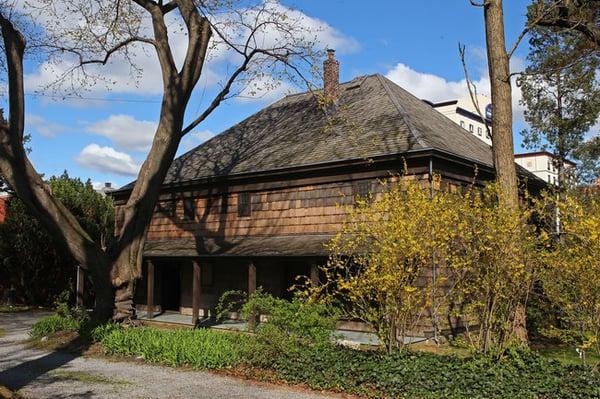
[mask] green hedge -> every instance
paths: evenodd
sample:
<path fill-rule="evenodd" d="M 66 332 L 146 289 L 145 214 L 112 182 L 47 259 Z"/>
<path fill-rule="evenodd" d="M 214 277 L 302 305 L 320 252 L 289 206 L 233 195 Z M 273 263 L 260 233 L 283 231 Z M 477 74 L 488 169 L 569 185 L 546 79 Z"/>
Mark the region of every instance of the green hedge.
<path fill-rule="evenodd" d="M 284 381 L 295 383 L 303 383 L 318 389 L 331 389 L 373 397 L 442 398 L 600 398 L 600 374 L 588 368 L 573 366 L 564 366 L 557 361 L 546 359 L 532 352 L 515 352 L 502 361 L 493 361 L 488 358 L 474 358 L 464 359 L 427 353 L 405 351 L 388 355 L 332 346 L 328 350 L 322 347 L 317 350 L 307 348 L 293 357 L 276 358 L 273 368 Z"/>

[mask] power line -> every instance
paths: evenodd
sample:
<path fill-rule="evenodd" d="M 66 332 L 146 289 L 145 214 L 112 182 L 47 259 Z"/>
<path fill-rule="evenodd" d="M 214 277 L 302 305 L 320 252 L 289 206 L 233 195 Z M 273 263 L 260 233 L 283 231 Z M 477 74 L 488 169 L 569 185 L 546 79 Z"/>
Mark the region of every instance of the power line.
<path fill-rule="evenodd" d="M 26 96 L 41 97 L 45 97 L 58 99 L 63 100 L 79 100 L 90 101 L 113 102 L 136 103 L 161 103 L 161 100 L 153 100 L 131 99 L 111 98 L 89 97 L 70 95 L 72 96 L 61 95 L 57 95 L 34 93 L 25 93 Z"/>

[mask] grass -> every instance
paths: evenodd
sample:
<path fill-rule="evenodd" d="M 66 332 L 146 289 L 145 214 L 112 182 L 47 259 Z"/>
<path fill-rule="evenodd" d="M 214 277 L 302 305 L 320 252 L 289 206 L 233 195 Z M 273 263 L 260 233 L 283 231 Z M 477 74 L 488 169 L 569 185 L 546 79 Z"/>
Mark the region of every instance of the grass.
<path fill-rule="evenodd" d="M 85 383 L 98 384 L 125 385 L 131 384 L 128 381 L 120 380 L 106 377 L 101 375 L 88 373 L 84 372 L 75 371 L 57 370 L 53 370 L 48 373 L 51 377 L 62 380 L 66 380 L 77 381 Z"/>
<path fill-rule="evenodd" d="M 189 366 L 196 369 L 215 369 L 231 367 L 242 361 L 243 357 L 242 351 L 246 342 L 250 338 L 244 335 L 222 333 L 218 331 L 201 329 L 193 330 L 159 330 L 154 328 L 143 327 L 134 329 L 114 328 L 101 338 L 101 344 L 107 355 L 122 355 L 132 357 L 140 357 L 149 362 L 164 364 L 175 367 L 180 366 Z"/>
<path fill-rule="evenodd" d="M 573 347 L 546 347 L 534 349 L 545 358 L 557 360 L 566 365 L 582 365 L 583 361 Z M 600 364 L 600 356 L 592 351 L 586 353 L 586 364 L 591 365 L 591 366 Z"/>

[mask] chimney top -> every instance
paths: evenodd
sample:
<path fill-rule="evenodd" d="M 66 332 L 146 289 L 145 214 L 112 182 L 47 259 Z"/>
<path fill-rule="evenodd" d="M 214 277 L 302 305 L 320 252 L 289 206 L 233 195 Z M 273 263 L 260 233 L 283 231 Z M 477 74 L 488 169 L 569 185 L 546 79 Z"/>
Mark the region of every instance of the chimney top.
<path fill-rule="evenodd" d="M 327 58 L 324 62 L 323 66 L 324 74 L 324 95 L 326 103 L 336 103 L 339 97 L 339 61 L 335 59 L 335 49 L 327 49 Z"/>

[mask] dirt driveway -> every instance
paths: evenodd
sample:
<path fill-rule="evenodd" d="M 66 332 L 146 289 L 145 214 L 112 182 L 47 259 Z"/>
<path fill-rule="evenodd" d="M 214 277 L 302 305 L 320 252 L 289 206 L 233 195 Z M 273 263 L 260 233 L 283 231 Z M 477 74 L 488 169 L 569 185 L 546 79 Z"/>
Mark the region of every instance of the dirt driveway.
<path fill-rule="evenodd" d="M 329 399 L 342 396 L 323 395 L 299 389 L 260 383 L 222 376 L 207 372 L 185 371 L 165 367 L 82 357 L 63 352 L 51 352 L 27 348 L 21 343 L 28 337 L 27 333 L 31 325 L 45 313 L 28 311 L 27 313 L 0 313 L 0 328 L 4 329 L 5 335 L 0 338 L 0 384 L 19 391 L 24 397 L 40 399 L 47 398 L 117 398 L 121 399 L 148 398 L 205 398 L 209 399 L 254 398 L 264 398 Z"/>

